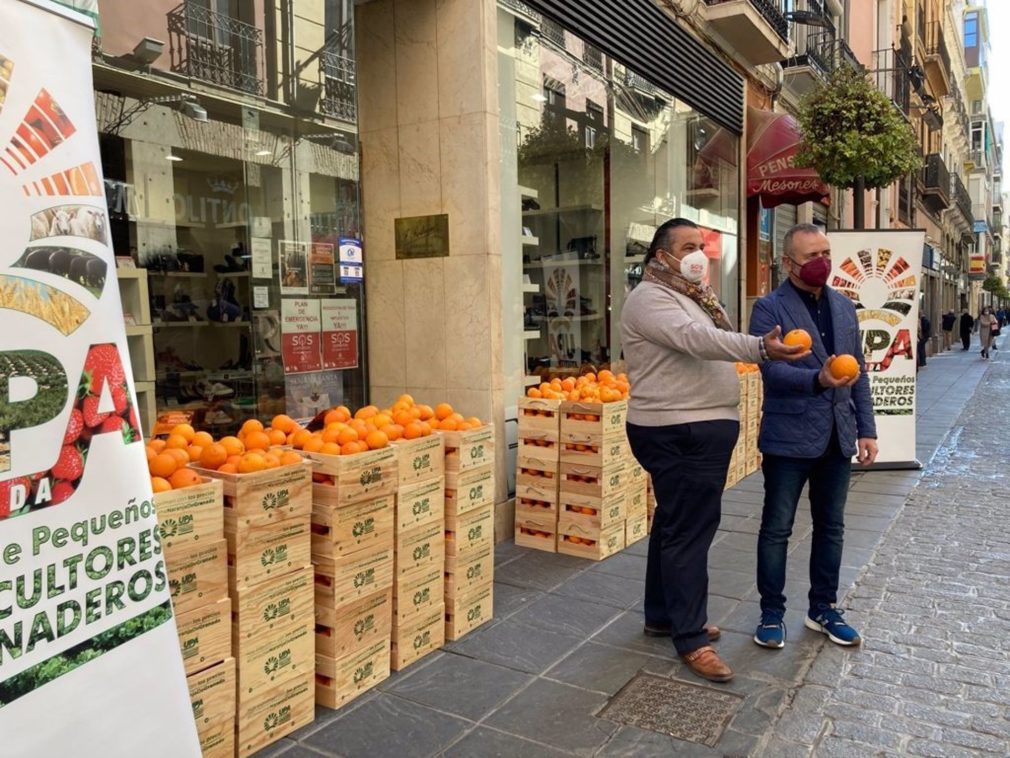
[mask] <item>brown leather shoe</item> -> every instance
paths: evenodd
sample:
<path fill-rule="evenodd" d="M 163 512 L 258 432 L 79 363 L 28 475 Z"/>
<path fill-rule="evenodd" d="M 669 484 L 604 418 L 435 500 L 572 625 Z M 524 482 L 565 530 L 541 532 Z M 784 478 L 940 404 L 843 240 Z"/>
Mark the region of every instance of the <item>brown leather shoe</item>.
<path fill-rule="evenodd" d="M 651 625 L 647 623 L 644 627 L 643 633 L 647 636 L 652 637 L 667 637 L 671 635 L 671 630 L 669 626 L 662 627 L 655 625 Z M 716 625 L 705 625 L 704 629 L 710 642 L 713 642 L 719 639 L 721 635 L 721 631 Z"/>
<path fill-rule="evenodd" d="M 734 673 L 711 646 L 704 646 L 680 657 L 686 665 L 697 675 L 710 681 L 723 683 L 732 680 Z"/>

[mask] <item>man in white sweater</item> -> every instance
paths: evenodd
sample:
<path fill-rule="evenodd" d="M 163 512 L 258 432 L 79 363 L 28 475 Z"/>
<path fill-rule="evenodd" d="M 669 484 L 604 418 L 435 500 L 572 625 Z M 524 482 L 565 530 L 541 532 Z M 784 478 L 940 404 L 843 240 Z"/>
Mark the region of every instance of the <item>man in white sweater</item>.
<path fill-rule="evenodd" d="M 722 496 L 731 455 L 739 434 L 739 386 L 734 361 L 756 363 L 771 359 L 795 360 L 808 354 L 804 348 L 783 345 L 778 327 L 761 338 L 737 333 L 707 282 L 708 262 L 700 229 L 687 219 L 672 219 L 659 227 L 648 252 L 643 282 L 631 292 L 622 310 L 623 348 L 631 383 L 627 430 L 633 454 L 651 476 L 657 501 L 648 554 L 645 603 L 645 634 L 671 637 L 678 654 L 695 674 L 714 682 L 730 681 L 734 673 L 709 644 L 719 636 L 719 629 L 707 625 L 708 552 L 720 520 Z"/>

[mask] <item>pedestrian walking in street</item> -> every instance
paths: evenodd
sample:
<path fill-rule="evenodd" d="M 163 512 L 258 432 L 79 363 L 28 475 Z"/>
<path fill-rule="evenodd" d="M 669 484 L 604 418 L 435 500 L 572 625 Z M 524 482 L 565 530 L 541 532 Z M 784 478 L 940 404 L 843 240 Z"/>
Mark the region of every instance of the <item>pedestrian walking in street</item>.
<path fill-rule="evenodd" d="M 1001 328 L 1006 324 L 1007 314 L 1006 310 L 1002 306 L 995 314 L 1000 327 Z"/>
<path fill-rule="evenodd" d="M 645 631 L 648 636 L 670 636 L 677 652 L 696 675 L 716 682 L 730 681 L 734 673 L 709 644 L 720 635 L 718 629 L 707 624 L 708 552 L 721 518 L 721 500 L 732 452 L 739 435 L 739 384 L 734 362 L 789 361 L 806 356 L 806 348 L 785 346 L 775 325 L 758 337 L 736 333 L 707 280 L 708 260 L 701 231 L 693 222 L 674 218 L 659 227 L 646 256 L 643 282 L 631 292 L 622 309 L 623 349 L 632 385 L 626 429 L 634 456 L 651 476 L 657 500 L 648 553 L 645 588 Z"/>
<path fill-rule="evenodd" d="M 850 300 L 825 285 L 831 269 L 829 240 L 817 226 L 801 224 L 788 231 L 784 239 L 783 267 L 789 278 L 774 292 L 756 301 L 751 322 L 752 334 L 779 323 L 784 330 L 803 329 L 812 334 L 812 354 L 794 363 L 771 361 L 761 364 L 765 395 L 759 445 L 763 458 L 765 496 L 758 542 L 757 579 L 762 614 L 753 639 L 760 646 L 782 649 L 788 635 L 783 619 L 787 600 L 784 593 L 788 544 L 800 495 L 808 482 L 813 531 L 809 568 L 808 610 L 804 625 L 841 645 L 858 645 L 861 640 L 857 631 L 847 623 L 836 605 L 843 545 L 844 513 L 853 455 L 864 465 L 872 464 L 877 454 L 876 432 L 869 382 L 865 369 L 855 308 Z M 851 356 L 858 364 L 858 374 L 836 378 L 830 367 L 838 354 Z"/>
<path fill-rule="evenodd" d="M 959 328 L 960 332 L 960 336 L 964 352 L 970 349 L 971 336 L 974 325 L 974 320 L 966 308 L 962 311 Z"/>
<path fill-rule="evenodd" d="M 943 350 L 946 351 L 950 349 L 952 345 L 953 334 L 953 330 L 957 320 L 954 310 L 950 309 L 942 316 L 943 346 Z"/>
<path fill-rule="evenodd" d="M 917 345 L 917 369 L 926 366 L 927 360 L 927 347 L 928 343 L 931 338 L 931 324 L 930 320 L 925 313 L 921 313 L 919 321 Z"/>
<path fill-rule="evenodd" d="M 991 307 L 985 306 L 977 322 L 977 329 L 979 334 L 981 346 L 981 355 L 983 359 L 988 359 L 994 331 L 998 331 L 998 323 L 995 316 L 993 315 Z"/>

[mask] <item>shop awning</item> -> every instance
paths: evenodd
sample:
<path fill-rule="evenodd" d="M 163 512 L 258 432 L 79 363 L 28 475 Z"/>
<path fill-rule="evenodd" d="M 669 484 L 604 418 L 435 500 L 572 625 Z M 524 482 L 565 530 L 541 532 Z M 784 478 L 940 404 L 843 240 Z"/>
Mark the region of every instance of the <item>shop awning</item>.
<path fill-rule="evenodd" d="M 747 127 L 747 197 L 759 197 L 763 207 L 770 208 L 783 204 L 797 205 L 809 201 L 829 203 L 829 188 L 821 179 L 814 169 L 796 167 L 795 160 L 802 138 L 798 124 L 793 117 L 785 113 L 777 113 L 749 107 Z"/>

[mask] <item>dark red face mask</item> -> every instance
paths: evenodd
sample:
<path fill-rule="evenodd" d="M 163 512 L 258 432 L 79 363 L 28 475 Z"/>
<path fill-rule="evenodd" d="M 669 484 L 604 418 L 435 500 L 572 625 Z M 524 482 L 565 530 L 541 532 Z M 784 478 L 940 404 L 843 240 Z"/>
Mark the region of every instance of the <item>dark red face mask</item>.
<path fill-rule="evenodd" d="M 790 258 L 794 264 L 800 265 L 800 269 L 798 273 L 799 278 L 807 285 L 813 287 L 823 287 L 826 283 L 829 277 L 831 270 L 831 262 L 829 258 L 823 257 L 817 257 L 801 265 L 794 259 Z"/>

